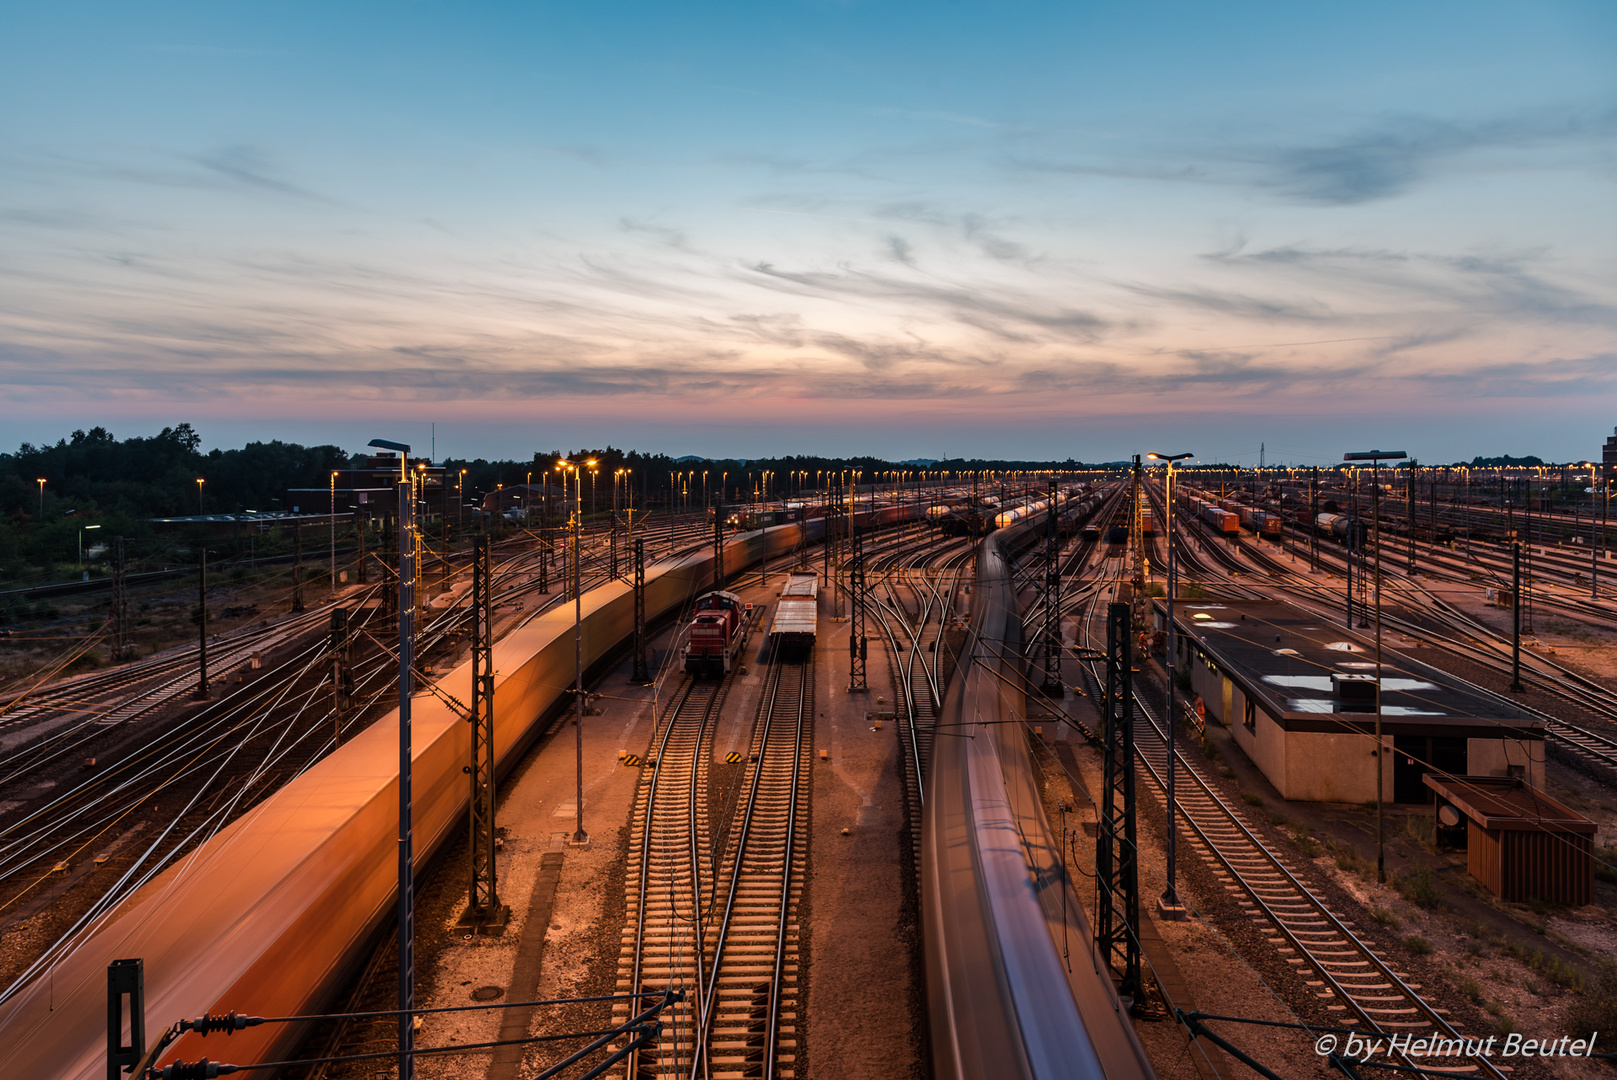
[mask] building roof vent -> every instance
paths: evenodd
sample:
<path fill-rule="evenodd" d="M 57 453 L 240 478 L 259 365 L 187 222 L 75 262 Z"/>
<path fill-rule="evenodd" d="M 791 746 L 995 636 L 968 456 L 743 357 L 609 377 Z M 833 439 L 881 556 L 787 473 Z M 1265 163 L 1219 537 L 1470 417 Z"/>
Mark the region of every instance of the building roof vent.
<path fill-rule="evenodd" d="M 1338 700 L 1354 702 L 1374 702 L 1376 695 L 1376 680 L 1373 675 L 1363 674 L 1346 674 L 1333 672 L 1331 676 L 1333 693 Z"/>

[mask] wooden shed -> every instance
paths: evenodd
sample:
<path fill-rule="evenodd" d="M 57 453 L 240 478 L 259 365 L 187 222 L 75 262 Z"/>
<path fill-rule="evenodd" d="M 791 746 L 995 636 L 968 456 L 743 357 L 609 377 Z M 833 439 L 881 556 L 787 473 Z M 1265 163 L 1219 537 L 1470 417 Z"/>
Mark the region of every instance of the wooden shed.
<path fill-rule="evenodd" d="M 1436 793 L 1438 824 L 1457 824 L 1449 819 L 1459 814 L 1467 821 L 1468 872 L 1504 900 L 1518 902 L 1532 899 L 1579 906 L 1591 903 L 1593 887 L 1593 846 L 1596 824 L 1516 777 L 1462 776 L 1426 772 L 1422 781 Z"/>

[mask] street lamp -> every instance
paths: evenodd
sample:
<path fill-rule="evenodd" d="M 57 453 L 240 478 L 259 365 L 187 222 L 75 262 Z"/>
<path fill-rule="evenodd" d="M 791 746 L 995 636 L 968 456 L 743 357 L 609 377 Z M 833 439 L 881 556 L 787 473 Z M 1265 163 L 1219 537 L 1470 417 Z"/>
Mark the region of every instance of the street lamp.
<path fill-rule="evenodd" d="M 197 477 L 196 482 L 198 486 L 199 506 L 199 517 L 204 513 L 203 506 L 203 487 L 205 483 L 205 479 Z"/>
<path fill-rule="evenodd" d="M 464 510 L 466 505 L 464 497 L 464 480 L 468 469 L 460 469 L 457 484 L 457 497 L 460 504 L 458 514 L 457 528 L 464 534 Z"/>
<path fill-rule="evenodd" d="M 1404 451 L 1373 451 L 1346 453 L 1343 461 L 1372 460 L 1372 518 L 1376 535 L 1374 569 L 1375 619 L 1375 706 L 1376 814 L 1377 858 L 1378 882 L 1385 884 L 1383 789 L 1383 766 L 1386 756 L 1382 741 L 1382 635 L 1381 612 L 1381 568 L 1379 534 L 1379 461 L 1384 460 L 1396 460 L 1408 458 Z"/>
<path fill-rule="evenodd" d="M 570 842 L 575 845 L 586 845 L 589 840 L 583 824 L 583 768 L 582 741 L 583 697 L 582 673 L 582 614 L 579 537 L 579 520 L 581 516 L 581 466 L 567 462 L 561 462 L 562 467 L 572 469 L 575 475 L 575 512 L 572 523 L 573 567 L 573 590 L 575 601 L 575 740 L 576 762 L 576 830 Z M 596 465 L 595 459 L 582 464 L 592 468 Z"/>
<path fill-rule="evenodd" d="M 337 587 L 337 576 L 335 542 L 335 481 L 338 475 L 338 471 L 332 471 L 330 475 L 330 548 L 331 570 L 331 588 L 334 594 Z"/>
<path fill-rule="evenodd" d="M 1167 471 L 1165 484 L 1166 518 L 1164 529 L 1168 550 L 1166 665 L 1168 687 L 1168 701 L 1167 850 L 1167 887 L 1158 902 L 1158 913 L 1169 920 L 1183 920 L 1189 915 L 1176 893 L 1176 806 L 1175 797 L 1177 716 L 1175 711 L 1176 639 L 1175 614 L 1176 562 L 1172 531 L 1174 518 L 1173 483 L 1175 462 L 1196 456 L 1192 452 L 1165 455 L 1152 452 L 1147 457 L 1166 462 Z"/>
<path fill-rule="evenodd" d="M 39 515 L 37 519 L 42 521 L 43 517 L 43 502 L 44 488 L 47 481 L 45 478 L 38 478 L 37 481 L 39 493 Z"/>
<path fill-rule="evenodd" d="M 78 561 L 81 566 L 84 562 L 83 539 L 83 532 L 87 530 L 99 529 L 101 527 L 98 523 L 93 525 L 88 525 L 80 526 L 78 538 Z"/>
<path fill-rule="evenodd" d="M 413 636 L 415 551 L 413 492 L 408 470 L 409 444 L 373 438 L 368 446 L 399 453 L 401 469 L 397 489 L 399 534 L 398 538 L 399 616 L 398 658 L 399 662 L 399 743 L 398 880 L 398 1073 L 401 1080 L 412 1080 L 414 1073 L 414 1045 L 413 858 L 411 768 L 411 708 L 413 692 Z"/>

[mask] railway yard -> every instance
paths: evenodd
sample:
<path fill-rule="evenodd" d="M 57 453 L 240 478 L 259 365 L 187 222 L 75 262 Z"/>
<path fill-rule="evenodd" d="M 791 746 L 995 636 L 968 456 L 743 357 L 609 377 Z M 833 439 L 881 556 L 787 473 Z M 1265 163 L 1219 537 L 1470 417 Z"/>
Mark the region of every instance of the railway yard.
<path fill-rule="evenodd" d="M 914 492 L 852 488 L 719 520 L 653 513 L 637 523 L 643 566 L 615 514 L 583 523 L 570 550 L 558 532 L 508 528 L 491 542 L 482 594 L 465 543 L 423 556 L 414 603 L 414 1071 L 423 1077 L 810 1077 L 1394 1075 L 1397 1069 L 1487 1077 L 1602 1076 L 1609 1059 L 1496 1055 L 1481 1040 L 1601 1037 L 1591 1053 L 1617 1049 L 1617 571 L 1591 513 L 1518 508 L 1445 474 L 1375 487 L 1307 474 L 1135 470 L 1005 478 Z M 0 707 L 0 1030 L 30 1075 L 104 1075 L 106 968 L 114 958 L 143 960 L 148 1044 L 173 1022 L 212 1013 L 301 1018 L 210 1038 L 184 1032 L 156 1061 L 272 1062 L 296 1080 L 398 1076 L 400 966 L 395 911 L 400 629 L 398 575 L 316 589 L 291 613 L 281 578 L 254 571 L 205 649 L 155 627 L 140 659 L 87 670 L 30 642 Z M 494 813 L 485 838 L 475 815 L 477 701 L 487 703 Z M 1526 794 L 1486 815 L 1438 788 L 1470 777 Z M 1521 878 L 1485 879 L 1482 852 L 1514 852 L 1500 830 L 1536 838 Z M 468 882 L 482 872 L 501 909 L 481 922 L 467 914 Z M 141 601 L 183 629 L 184 580 Z M 1321 1054 L 1356 1034 L 1406 1042 L 1373 1052 Z M 473 688 L 485 646 L 490 696 Z"/>

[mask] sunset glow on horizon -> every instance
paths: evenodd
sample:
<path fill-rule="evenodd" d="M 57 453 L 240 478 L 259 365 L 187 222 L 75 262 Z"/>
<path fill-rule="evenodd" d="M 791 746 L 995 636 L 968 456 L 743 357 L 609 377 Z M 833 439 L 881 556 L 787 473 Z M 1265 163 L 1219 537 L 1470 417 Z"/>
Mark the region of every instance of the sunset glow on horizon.
<path fill-rule="evenodd" d="M 1425 461 L 1511 451 L 1567 460 L 1592 456 L 1617 417 L 1617 12 L 1597 3 L 1292 6 L 802 3 L 347 6 L 76 5 L 8 9 L 0 92 L 0 376 L 13 443 L 101 423 L 123 435 L 189 420 L 213 446 L 274 437 L 338 443 L 382 422 L 437 429 L 440 449 L 467 457 L 582 444 L 719 455 L 807 452 L 1109 459 L 1162 431 L 1195 439 L 1203 456 L 1326 462 L 1347 442 L 1401 441 Z"/>

